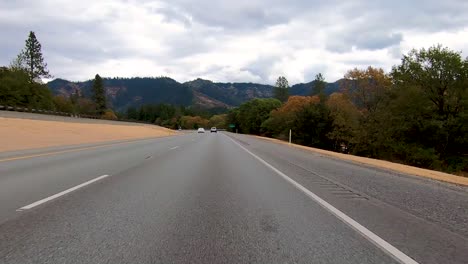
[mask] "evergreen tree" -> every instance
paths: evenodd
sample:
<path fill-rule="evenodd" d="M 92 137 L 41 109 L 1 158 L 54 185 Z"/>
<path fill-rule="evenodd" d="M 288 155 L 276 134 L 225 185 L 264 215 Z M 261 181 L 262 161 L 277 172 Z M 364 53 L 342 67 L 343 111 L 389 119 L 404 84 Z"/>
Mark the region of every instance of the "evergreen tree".
<path fill-rule="evenodd" d="M 323 75 L 320 73 L 318 73 L 315 78 L 314 82 L 313 93 L 312 95 L 318 95 L 320 99 L 321 102 L 324 102 L 326 99 L 325 89 L 326 87 L 326 83 L 325 83 Z"/>
<path fill-rule="evenodd" d="M 53 109 L 52 94 L 46 85 L 34 82 L 30 82 L 27 72 L 23 70 L 14 68 L 10 69 L 5 67 L 0 67 L 0 105 L 37 108 L 46 110 Z"/>
<path fill-rule="evenodd" d="M 14 61 L 11 66 L 14 68 L 20 68 L 26 71 L 28 74 L 31 82 L 38 79 L 42 77 L 48 78 L 52 77 L 47 69 L 47 63 L 44 62 L 44 60 L 41 49 L 41 45 L 37 39 L 34 32 L 30 30 L 29 36 L 25 43 L 25 47 Z"/>
<path fill-rule="evenodd" d="M 286 102 L 288 100 L 289 94 L 289 85 L 287 79 L 283 76 L 281 76 L 277 79 L 276 84 L 274 90 L 274 97 L 282 102 Z"/>
<path fill-rule="evenodd" d="M 104 114 L 105 111 L 107 107 L 106 104 L 105 88 L 104 87 L 102 78 L 97 73 L 93 82 L 93 99 L 96 105 L 96 109 L 98 114 L 100 115 Z"/>

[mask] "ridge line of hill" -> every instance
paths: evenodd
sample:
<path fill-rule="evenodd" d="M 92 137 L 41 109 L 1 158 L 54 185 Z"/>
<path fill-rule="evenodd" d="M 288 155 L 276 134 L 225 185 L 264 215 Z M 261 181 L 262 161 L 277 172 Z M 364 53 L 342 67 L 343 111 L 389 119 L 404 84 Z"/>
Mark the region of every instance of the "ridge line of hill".
<path fill-rule="evenodd" d="M 203 108 L 231 108 L 239 105 L 254 98 L 267 98 L 273 96 L 273 90 L 274 86 L 249 82 L 229 82 L 225 83 L 212 81 L 199 78 L 192 81 L 181 83 L 168 77 L 144 77 L 122 78 L 113 77 L 115 78 L 103 78 L 109 104 L 115 111 L 123 111 L 130 107 L 138 107 L 142 105 L 165 103 L 184 106 L 195 106 Z M 74 94 L 86 97 L 91 97 L 92 93 L 92 80 L 77 82 L 70 81 L 58 78 L 47 83 L 53 94 L 68 97 Z M 296 84 L 290 87 L 290 95 L 311 95 L 313 90 L 314 81 L 307 83 L 302 83 Z M 331 83 L 326 83 L 325 93 L 330 94 L 339 90 L 341 80 Z"/>

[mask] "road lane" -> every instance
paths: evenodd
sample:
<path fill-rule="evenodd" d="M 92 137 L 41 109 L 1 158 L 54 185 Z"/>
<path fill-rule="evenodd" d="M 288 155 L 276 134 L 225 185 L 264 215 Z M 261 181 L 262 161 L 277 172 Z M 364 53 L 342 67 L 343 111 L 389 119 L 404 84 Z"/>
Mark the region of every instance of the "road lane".
<path fill-rule="evenodd" d="M 104 174 L 112 175 L 145 162 L 148 156 L 156 157 L 168 151 L 172 146 L 194 143 L 190 140 L 197 137 L 193 134 L 181 135 L 182 136 L 160 138 L 108 145 L 93 148 L 88 145 L 82 150 L 79 146 L 79 151 L 75 151 L 31 158 L 0 162 L 0 223 L 17 215 L 16 209 L 75 186 Z M 55 150 L 48 149 L 45 153 L 55 152 Z M 22 156 L 21 153 L 15 153 L 15 157 Z M 64 148 L 68 150 L 75 150 L 76 148 Z"/>
<path fill-rule="evenodd" d="M 420 263 L 466 263 L 466 237 L 404 209 L 406 205 L 398 207 L 389 203 L 385 192 L 379 197 L 341 179 L 357 178 L 356 183 L 369 173 L 375 178 L 387 177 L 384 172 L 338 161 L 241 135 L 219 133 L 215 134 L 193 134 L 147 143 L 135 143 L 119 147 L 65 155 L 61 157 L 34 158 L 28 162 L 8 163 L 2 168 L 10 172 L 9 176 L 0 175 L 0 193 L 14 187 L 16 182 L 9 182 L 9 188 L 2 186 L 6 179 L 22 174 L 22 185 L 35 180 L 36 170 L 40 172 L 36 183 L 43 181 L 53 186 L 51 195 L 69 188 L 60 185 L 61 180 L 77 185 L 100 175 L 101 169 L 112 170 L 111 176 L 23 212 L 11 212 L 12 205 L 44 185 L 21 187 L 22 193 L 10 191 L 9 196 L 16 197 L 7 202 L 1 198 L 0 206 L 9 216 L 0 223 L 0 263 L 266 263 L 395 263 L 394 259 L 287 182 L 269 168 L 248 154 L 226 136 L 231 137 L 244 147 L 354 219 Z M 440 196 L 455 200 L 455 206 L 466 198 L 462 190 L 440 187 Z M 411 177 L 399 176 L 389 181 L 417 190 L 426 183 L 413 182 Z M 382 188 L 378 181 L 369 181 L 367 188 Z M 329 175 L 322 172 L 337 170 L 341 175 Z M 59 174 L 61 166 L 65 166 L 69 174 Z M 314 169 L 320 171 L 320 177 L 310 172 Z M 57 173 L 54 177 L 46 176 L 49 171 Z M 39 191 L 40 197 L 32 202 L 47 197 Z M 355 176 L 355 170 L 364 175 Z"/>
<path fill-rule="evenodd" d="M 0 262 L 5 263 L 241 263 L 344 263 L 396 263 L 393 259 L 294 188 L 275 175 L 266 167 L 248 155 L 222 134 L 212 135 L 199 136 L 194 143 L 166 152 L 162 155 L 55 200 L 32 209 L 11 220 L 0 225 Z"/>
<path fill-rule="evenodd" d="M 466 263 L 468 257 L 468 188 L 460 187 L 423 178 L 408 176 L 324 156 L 312 152 L 244 135 L 228 134 L 245 147 L 283 172 L 339 209 L 396 247 L 422 263 Z"/>
<path fill-rule="evenodd" d="M 39 206 L 45 203 L 53 200 L 84 187 L 88 185 L 96 182 L 105 178 L 109 177 L 109 175 L 102 175 L 96 178 L 68 189 L 56 194 L 50 196 L 22 207 L 16 210 L 18 211 L 29 210 L 37 206 Z"/>
<path fill-rule="evenodd" d="M 401 263 L 408 264 L 417 264 L 417 262 L 374 233 L 351 218 L 347 215 L 300 184 L 292 179 L 287 175 L 282 172 L 267 162 L 244 147 L 238 143 L 231 139 L 234 142 L 242 149 L 283 178 L 289 183 L 308 196 L 314 201 L 320 205 L 325 209 L 331 213 L 350 227 L 359 233 L 368 240 L 392 257 L 397 261 Z"/>

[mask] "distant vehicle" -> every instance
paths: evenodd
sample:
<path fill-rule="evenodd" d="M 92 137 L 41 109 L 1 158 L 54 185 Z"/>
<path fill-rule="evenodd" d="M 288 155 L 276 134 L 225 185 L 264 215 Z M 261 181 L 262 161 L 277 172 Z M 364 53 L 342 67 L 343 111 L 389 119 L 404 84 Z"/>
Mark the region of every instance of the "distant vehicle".
<path fill-rule="evenodd" d="M 210 130 L 211 133 L 217 133 L 217 128 L 216 127 L 212 127 Z"/>
<path fill-rule="evenodd" d="M 203 128 L 198 128 L 198 131 L 196 132 L 201 133 L 205 133 L 205 129 Z"/>

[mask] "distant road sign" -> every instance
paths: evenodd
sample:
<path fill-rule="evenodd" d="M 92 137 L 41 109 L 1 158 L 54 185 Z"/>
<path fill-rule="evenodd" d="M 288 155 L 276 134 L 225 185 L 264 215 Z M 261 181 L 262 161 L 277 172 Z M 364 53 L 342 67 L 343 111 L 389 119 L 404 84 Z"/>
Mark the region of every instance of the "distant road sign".
<path fill-rule="evenodd" d="M 235 128 L 235 124 L 229 124 L 230 129 L 231 128 Z"/>

